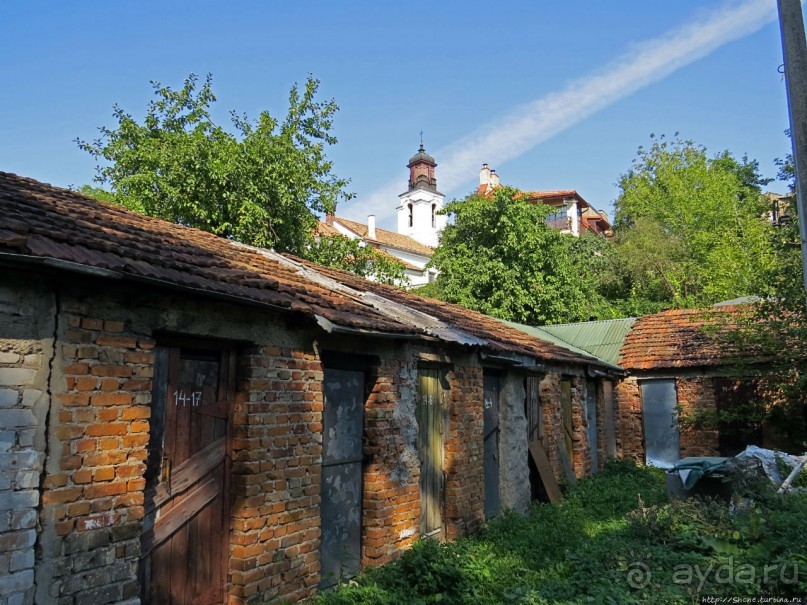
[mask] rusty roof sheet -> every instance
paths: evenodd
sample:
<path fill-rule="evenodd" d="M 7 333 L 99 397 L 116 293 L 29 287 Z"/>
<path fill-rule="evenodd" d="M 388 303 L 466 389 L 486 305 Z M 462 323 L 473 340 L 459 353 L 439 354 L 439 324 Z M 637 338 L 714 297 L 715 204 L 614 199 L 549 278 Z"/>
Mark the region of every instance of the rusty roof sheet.
<path fill-rule="evenodd" d="M 598 364 L 597 359 L 581 356 L 508 327 L 494 319 L 455 305 L 422 298 L 412 293 L 368 281 L 346 272 L 319 266 L 300 259 L 249 246 L 204 232 L 142 215 L 80 194 L 0 171 L 0 254 L 18 263 L 30 258 L 82 268 L 156 286 L 191 288 L 203 295 L 221 295 L 246 304 L 265 304 L 279 310 L 302 313 L 327 326 L 394 335 L 426 335 L 446 341 L 547 361 Z"/>
<path fill-rule="evenodd" d="M 466 335 L 466 344 L 487 343 L 488 347 L 503 352 L 529 356 L 545 361 L 583 363 L 609 368 L 611 365 L 593 356 L 572 351 L 508 325 L 500 320 L 460 306 L 420 296 L 413 292 L 362 279 L 353 274 L 333 268 L 317 266 L 317 271 L 357 291 L 366 293 L 363 299 L 373 304 L 380 300 L 386 302 L 378 307 L 383 311 L 385 307 L 398 309 L 408 308 L 407 321 L 417 322 L 430 334 L 449 340 L 455 340 L 444 336 L 447 332 L 459 330 Z M 299 261 L 312 267 L 307 261 Z"/>
<path fill-rule="evenodd" d="M 743 348 L 736 342 L 723 340 L 720 336 L 736 328 L 738 319 L 751 311 L 748 305 L 714 307 L 702 310 L 694 309 L 670 310 L 637 318 L 621 347 L 619 364 L 627 370 L 641 370 L 671 368 L 685 368 L 722 365 L 732 362 L 739 356 L 754 357 L 758 353 L 750 347 Z"/>

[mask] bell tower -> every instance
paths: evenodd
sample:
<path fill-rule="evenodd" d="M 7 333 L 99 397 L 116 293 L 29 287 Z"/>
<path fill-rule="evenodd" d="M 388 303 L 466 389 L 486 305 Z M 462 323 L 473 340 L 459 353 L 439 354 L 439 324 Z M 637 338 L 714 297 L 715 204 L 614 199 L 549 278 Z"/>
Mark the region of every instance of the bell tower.
<path fill-rule="evenodd" d="M 447 223 L 447 217 L 437 213 L 443 208 L 445 196 L 437 190 L 437 183 L 435 173 L 436 163 L 434 158 L 426 152 L 422 140 L 417 153 L 411 157 L 407 165 L 409 172 L 408 190 L 400 195 L 400 205 L 397 209 L 398 215 L 398 233 L 409 236 L 421 243 L 428 246 L 437 247 L 439 234 Z"/>

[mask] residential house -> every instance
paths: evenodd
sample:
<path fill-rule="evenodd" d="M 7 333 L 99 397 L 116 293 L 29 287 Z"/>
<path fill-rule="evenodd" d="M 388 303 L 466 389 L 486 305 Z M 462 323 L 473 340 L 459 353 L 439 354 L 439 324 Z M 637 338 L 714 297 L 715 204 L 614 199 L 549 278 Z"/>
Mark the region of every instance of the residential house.
<path fill-rule="evenodd" d="M 606 213 L 595 209 L 575 190 L 548 190 L 544 191 L 529 191 L 523 192 L 528 200 L 534 203 L 540 202 L 547 205 L 552 209 L 547 221 L 550 226 L 563 232 L 579 236 L 583 233 L 591 233 L 607 237 L 612 237 L 611 224 Z M 488 195 L 496 188 L 501 186 L 499 175 L 485 163 L 480 171 L 477 193 L 481 195 Z"/>
<path fill-rule="evenodd" d="M 590 356 L 547 343 L 483 315 L 297 259 L 149 217 L 12 174 L 0 173 L 0 542 L 0 601 L 11 603 L 103 604 L 108 603 L 260 603 L 301 600 L 368 565 L 387 563 L 423 535 L 446 540 L 474 531 L 502 509 L 525 510 L 530 501 L 529 434 L 540 431 L 552 482 L 569 466 L 576 477 L 587 474 L 593 465 L 583 393 L 611 377 L 613 366 Z"/>

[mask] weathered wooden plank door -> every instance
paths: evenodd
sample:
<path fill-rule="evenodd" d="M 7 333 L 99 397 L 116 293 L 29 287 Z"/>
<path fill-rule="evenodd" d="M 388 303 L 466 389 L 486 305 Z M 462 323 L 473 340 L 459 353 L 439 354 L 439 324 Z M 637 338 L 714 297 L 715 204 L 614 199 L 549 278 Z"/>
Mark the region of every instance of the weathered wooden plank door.
<path fill-rule="evenodd" d="M 674 379 L 643 380 L 641 387 L 646 463 L 655 466 L 663 468 L 671 468 L 680 458 L 680 446 L 677 409 L 676 383 Z"/>
<path fill-rule="evenodd" d="M 596 382 L 590 380 L 586 382 L 586 408 L 587 434 L 590 451 L 592 473 L 597 473 L 599 464 L 597 432 L 597 386 Z"/>
<path fill-rule="evenodd" d="M 485 372 L 484 377 L 484 480 L 484 507 L 486 520 L 496 516 L 500 513 L 500 480 L 499 457 L 499 399 L 500 383 L 498 375 Z"/>
<path fill-rule="evenodd" d="M 551 468 L 543 443 L 543 427 L 541 414 L 540 391 L 540 378 L 536 376 L 528 376 L 525 381 L 526 392 L 525 405 L 525 414 L 527 421 L 527 435 L 529 454 L 530 489 L 532 500 L 548 500 L 554 503 L 561 501 L 562 495 L 556 478 Z"/>
<path fill-rule="evenodd" d="M 325 366 L 324 377 L 323 443 L 320 513 L 321 517 L 321 539 L 320 556 L 321 576 L 320 587 L 332 586 L 342 579 L 353 577 L 359 570 L 361 557 L 362 491 L 363 418 L 365 386 L 364 371 L 336 369 Z"/>
<path fill-rule="evenodd" d="M 418 374 L 417 420 L 419 428 L 417 445 L 420 459 L 421 475 L 420 481 L 421 503 L 420 532 L 424 536 L 440 536 L 442 529 L 442 519 L 444 484 L 443 466 L 444 458 L 444 406 L 443 371 L 436 368 L 420 368 Z"/>
<path fill-rule="evenodd" d="M 606 438 L 605 449 L 607 456 L 612 458 L 617 456 L 616 433 L 616 423 L 613 394 L 613 384 L 611 380 L 603 380 L 603 407 L 605 414 L 604 422 L 605 436 Z"/>
<path fill-rule="evenodd" d="M 226 462 L 227 440 L 227 422 L 232 392 L 233 357 L 226 351 L 160 347 L 157 352 L 152 408 L 152 429 L 147 477 L 145 530 L 141 542 L 141 561 L 142 599 L 145 604 L 194 605 L 220 604 L 224 602 L 228 553 L 229 505 L 228 466 Z"/>

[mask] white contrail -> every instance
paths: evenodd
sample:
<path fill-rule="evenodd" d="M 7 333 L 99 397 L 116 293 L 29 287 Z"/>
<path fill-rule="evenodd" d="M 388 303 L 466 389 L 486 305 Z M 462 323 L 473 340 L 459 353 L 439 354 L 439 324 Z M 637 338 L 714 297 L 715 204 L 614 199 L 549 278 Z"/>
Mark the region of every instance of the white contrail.
<path fill-rule="evenodd" d="M 721 46 L 755 32 L 776 18 L 776 3 L 772 0 L 747 0 L 724 3 L 719 9 L 698 14 L 689 22 L 658 37 L 635 46 L 613 62 L 588 76 L 572 81 L 560 90 L 513 109 L 507 114 L 434 153 L 440 160 L 440 190 L 450 191 L 472 180 L 483 160 L 496 166 L 521 155 L 536 145 L 567 129 L 600 110 L 665 77 L 685 66 L 707 56 Z M 405 180 L 400 176 L 375 191 L 350 205 L 354 211 L 360 205 L 364 214 L 375 213 L 380 222 L 391 218 L 394 213 L 398 195 L 404 190 Z"/>

